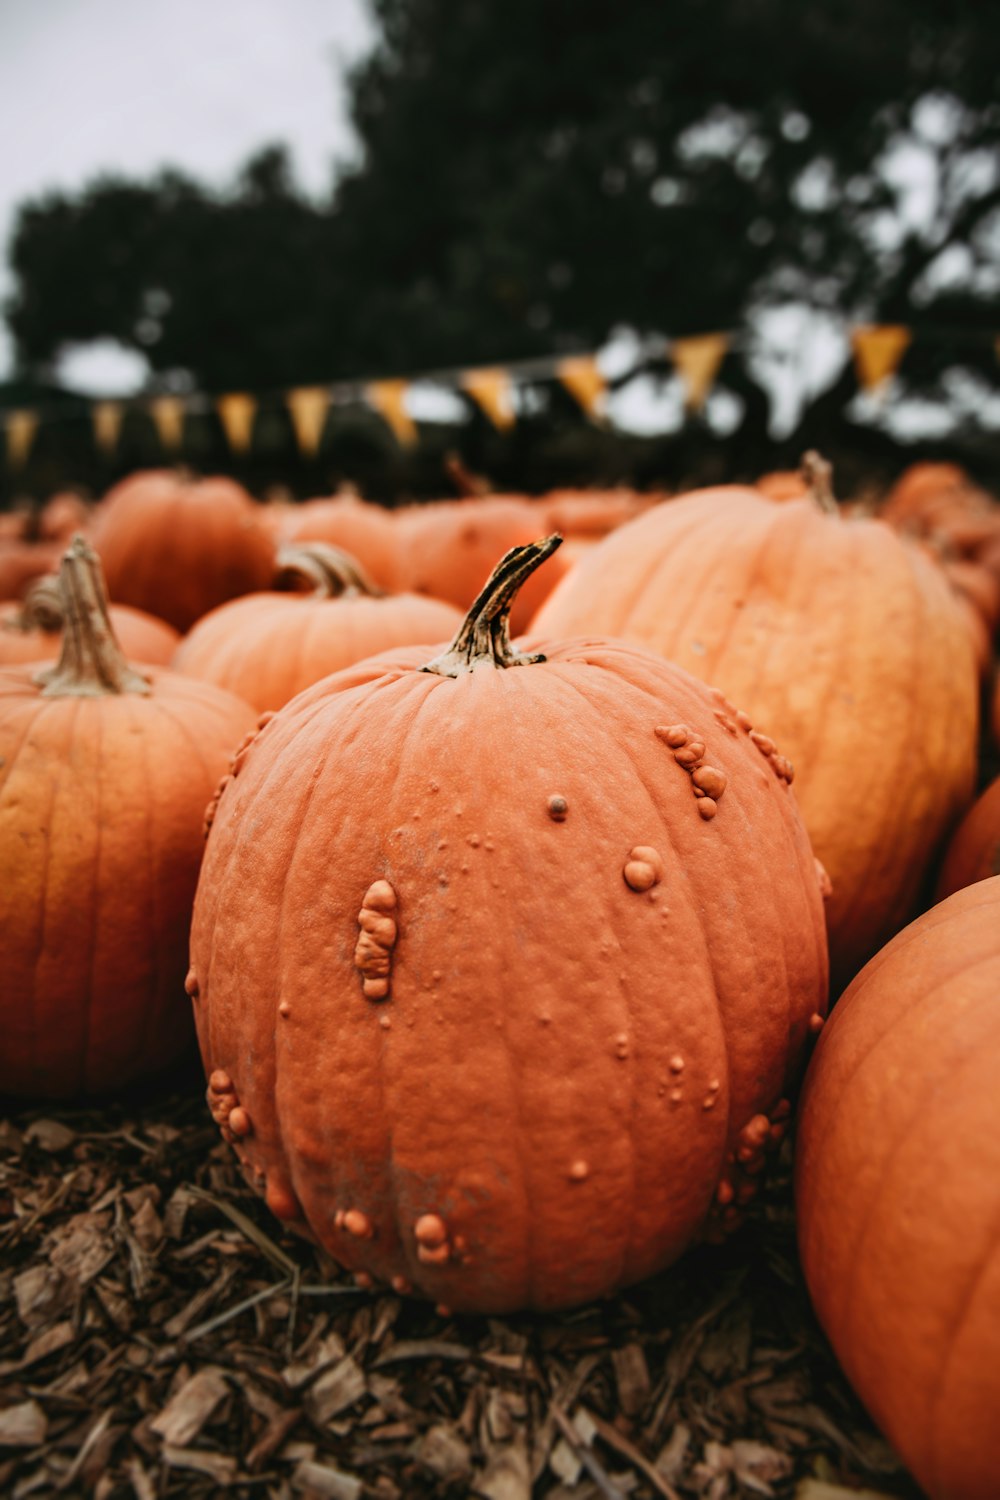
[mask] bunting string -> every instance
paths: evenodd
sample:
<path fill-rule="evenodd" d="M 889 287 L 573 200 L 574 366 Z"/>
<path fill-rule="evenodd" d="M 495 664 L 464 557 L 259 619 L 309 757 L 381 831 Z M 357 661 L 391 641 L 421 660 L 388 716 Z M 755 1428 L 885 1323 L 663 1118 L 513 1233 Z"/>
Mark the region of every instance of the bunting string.
<path fill-rule="evenodd" d="M 755 347 L 751 333 L 723 330 L 694 336 L 640 341 L 626 371 L 612 378 L 603 372 L 601 351 L 538 357 L 491 366 L 430 371 L 406 377 L 363 379 L 300 387 L 264 394 L 238 391 L 209 396 L 202 393 L 145 395 L 130 399 L 61 402 L 36 408 L 20 405 L 0 412 L 6 463 L 13 470 L 24 468 L 37 448 L 40 426 L 89 412 L 95 445 L 110 460 L 118 451 L 124 421 L 133 411 L 143 412 L 151 419 L 163 451 L 176 454 L 183 449 L 188 417 L 215 411 L 232 453 L 243 456 L 251 450 L 259 411 L 283 405 L 287 409 L 299 451 L 307 458 L 319 453 L 331 408 L 360 403 L 379 414 L 402 448 L 412 447 L 419 441 L 419 429 L 408 403 L 409 388 L 419 382 L 449 387 L 464 396 L 500 434 L 511 431 L 518 419 L 517 387 L 547 380 L 563 385 L 589 421 L 605 422 L 608 395 L 644 371 L 671 370 L 681 384 L 686 412 L 693 417 L 702 411 L 729 353 Z M 1000 361 L 1000 334 L 871 323 L 845 329 L 859 387 L 883 400 L 912 342 L 930 340 L 956 346 L 987 343 Z"/>

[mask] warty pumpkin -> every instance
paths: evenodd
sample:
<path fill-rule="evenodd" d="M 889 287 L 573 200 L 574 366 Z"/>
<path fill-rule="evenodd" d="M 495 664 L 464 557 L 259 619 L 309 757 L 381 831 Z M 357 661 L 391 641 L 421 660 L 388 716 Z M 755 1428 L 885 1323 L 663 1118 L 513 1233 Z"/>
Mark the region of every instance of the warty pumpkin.
<path fill-rule="evenodd" d="M 127 664 L 110 629 L 96 555 L 78 538 L 65 555 L 61 573 L 66 621 L 59 663 L 39 671 L 32 667 L 0 669 L 0 970 L 2 974 L 0 1092 L 61 1100 L 112 1092 L 175 1061 L 191 1043 L 190 1015 L 183 988 L 191 910 L 203 844 L 203 812 L 237 742 L 257 720 L 249 705 L 218 689 L 154 668 L 140 672 Z"/>
<path fill-rule="evenodd" d="M 555 547 L 556 537 L 507 554 L 447 649 L 387 653 L 329 677 L 277 713 L 238 756 L 217 803 L 195 904 L 189 979 L 213 1115 L 273 1213 L 316 1240 L 366 1286 L 376 1280 L 460 1310 L 566 1306 L 633 1282 L 667 1264 L 698 1236 L 732 1228 L 755 1189 L 766 1151 L 784 1132 L 800 1056 L 825 1007 L 827 977 L 820 880 L 781 757 L 722 696 L 650 653 L 613 641 L 510 643 L 507 617 L 518 586 Z"/>
<path fill-rule="evenodd" d="M 804 1086 L 796 1140 L 796 1199 L 802 1264 L 816 1311 L 849 1380 L 931 1500 L 995 1500 L 1000 1460 L 1000 1097 L 996 1077 L 1000 1035 L 1000 877 L 964 889 L 918 918 L 868 964 L 838 1003 L 819 1040 Z"/>
<path fill-rule="evenodd" d="M 971 631 L 939 568 L 882 522 L 830 513 L 813 499 L 773 502 L 749 487 L 729 486 L 699 491 L 671 501 L 613 533 L 578 564 L 541 609 L 531 628 L 547 634 L 603 633 L 642 642 L 724 691 L 773 734 L 795 768 L 797 797 L 817 855 L 829 873 L 834 892 L 827 908 L 835 986 L 842 987 L 873 951 L 913 916 L 925 875 L 942 842 L 971 801 L 975 777 L 979 690 Z"/>
<path fill-rule="evenodd" d="M 320 543 L 280 548 L 277 559 L 278 579 L 302 578 L 313 584 L 312 595 L 276 592 L 252 594 L 219 607 L 201 619 L 176 650 L 174 669 L 234 691 L 262 711 L 281 707 L 300 691 L 333 672 L 394 646 L 439 640 L 455 630 L 463 617 L 452 604 L 414 594 L 385 595 L 372 584 L 356 561 L 335 548 Z"/>
<path fill-rule="evenodd" d="M 184 632 L 211 609 L 229 599 L 269 586 L 274 564 L 274 543 L 258 519 L 256 506 L 242 486 L 227 478 L 192 479 L 165 470 L 136 473 L 112 489 L 100 504 L 94 526 L 94 544 L 101 557 L 110 599 L 145 610 Z"/>

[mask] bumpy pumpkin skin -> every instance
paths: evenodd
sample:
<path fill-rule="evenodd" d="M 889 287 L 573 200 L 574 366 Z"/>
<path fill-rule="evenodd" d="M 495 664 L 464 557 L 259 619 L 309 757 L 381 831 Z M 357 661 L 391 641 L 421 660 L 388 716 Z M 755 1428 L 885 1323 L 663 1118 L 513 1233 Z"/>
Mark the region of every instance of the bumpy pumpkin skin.
<path fill-rule="evenodd" d="M 0 671 L 0 1016 L 0 1093 L 66 1100 L 112 1092 L 175 1061 L 190 1043 L 190 1021 L 183 991 L 187 932 L 202 851 L 204 808 L 238 741 L 257 720 L 249 705 L 217 689 L 153 668 L 141 674 L 128 667 L 115 644 L 105 636 L 95 647 L 92 638 L 68 669 L 66 645 L 58 668 L 60 695 L 51 697 L 31 666 Z M 103 661 L 103 681 L 92 667 L 94 649 Z"/>
<path fill-rule="evenodd" d="M 376 597 L 358 596 L 323 599 L 272 593 L 250 595 L 217 608 L 198 622 L 179 647 L 173 660 L 174 669 L 228 689 L 263 711 L 280 708 L 296 694 L 325 676 L 373 654 L 408 642 L 449 640 L 462 619 L 460 612 L 445 602 L 415 595 Z"/>
<path fill-rule="evenodd" d="M 767 727 L 794 765 L 796 795 L 817 856 L 828 871 L 834 889 L 827 913 L 835 990 L 843 986 L 875 950 L 914 915 L 925 874 L 942 841 L 970 803 L 975 780 L 978 707 L 977 669 L 968 627 L 940 569 L 879 521 L 824 514 L 811 500 L 772 502 L 751 489 L 734 486 L 700 491 L 664 505 L 609 536 L 558 586 L 533 623 L 538 632 L 565 634 L 593 630 L 641 641 L 720 689 Z"/>
<path fill-rule="evenodd" d="M 837 1005 L 812 1060 L 803 1093 L 796 1148 L 796 1194 L 802 1264 L 817 1313 L 853 1386 L 932 1500 L 995 1500 L 1000 1462 L 1000 1103 L 996 1077 L 1000 1040 L 1000 877 L 964 889 L 923 915 L 869 963 Z"/>
<path fill-rule="evenodd" d="M 133 475 L 109 492 L 100 506 L 93 539 L 101 557 L 110 599 L 151 612 L 184 633 L 206 612 L 231 598 L 268 587 L 273 571 L 275 545 L 258 519 L 255 505 L 242 487 L 225 477 L 192 481 L 168 472 L 152 471 Z"/>
<path fill-rule="evenodd" d="M 427 653 L 391 653 L 330 677 L 280 711 L 239 758 L 217 807 L 196 900 L 189 979 L 213 1113 L 270 1207 L 370 1285 L 373 1278 L 456 1309 L 490 1311 L 571 1305 L 632 1282 L 671 1262 L 698 1234 L 730 1228 L 753 1190 L 766 1148 L 781 1136 L 799 1058 L 826 1005 L 826 951 L 816 865 L 779 761 L 762 754 L 724 700 L 653 655 L 616 642 L 534 643 L 549 659 L 500 671 L 487 662 L 452 678 L 421 671 Z M 718 799 L 703 796 L 663 735 L 684 725 L 706 764 L 729 778 Z"/>

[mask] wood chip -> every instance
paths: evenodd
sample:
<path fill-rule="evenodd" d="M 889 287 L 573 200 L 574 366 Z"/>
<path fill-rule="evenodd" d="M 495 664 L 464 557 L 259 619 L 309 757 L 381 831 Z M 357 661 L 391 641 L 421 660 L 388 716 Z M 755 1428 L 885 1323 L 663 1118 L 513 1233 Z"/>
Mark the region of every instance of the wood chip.
<path fill-rule="evenodd" d="M 48 1420 L 44 1411 L 37 1401 L 31 1400 L 0 1410 L 0 1447 L 38 1447 L 44 1442 L 48 1427 Z"/>
<path fill-rule="evenodd" d="M 208 1367 L 192 1375 L 175 1393 L 150 1426 L 168 1444 L 183 1448 L 200 1432 L 220 1403 L 228 1393 L 229 1387 L 220 1369 Z"/>
<path fill-rule="evenodd" d="M 292 1475 L 292 1487 L 300 1491 L 309 1491 L 328 1500 L 360 1500 L 364 1486 L 359 1479 L 341 1470 L 314 1462 L 301 1462 Z"/>
<path fill-rule="evenodd" d="M 238 1464 L 234 1458 L 218 1453 L 192 1449 L 186 1449 L 167 1444 L 163 1449 L 163 1461 L 171 1468 L 190 1470 L 208 1475 L 217 1485 L 227 1486 L 234 1481 L 238 1472 Z"/>
<path fill-rule="evenodd" d="M 322 1427 L 339 1413 L 352 1407 L 366 1394 L 367 1386 L 364 1374 L 353 1358 L 348 1355 L 320 1375 L 307 1390 L 304 1399 L 305 1408 L 312 1421 Z"/>
<path fill-rule="evenodd" d="M 641 1344 L 632 1342 L 612 1351 L 612 1359 L 621 1409 L 628 1416 L 637 1416 L 647 1403 L 650 1393 L 650 1380 L 647 1362 Z"/>
<path fill-rule="evenodd" d="M 468 1474 L 471 1469 L 471 1451 L 469 1446 L 450 1425 L 438 1424 L 428 1429 L 414 1447 L 414 1456 L 418 1463 L 442 1479 L 453 1480 Z"/>

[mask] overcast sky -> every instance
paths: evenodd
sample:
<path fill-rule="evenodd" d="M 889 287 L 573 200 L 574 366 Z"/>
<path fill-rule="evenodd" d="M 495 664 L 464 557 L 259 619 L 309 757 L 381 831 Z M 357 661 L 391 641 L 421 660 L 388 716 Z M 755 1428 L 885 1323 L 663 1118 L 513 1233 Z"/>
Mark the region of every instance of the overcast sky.
<path fill-rule="evenodd" d="M 256 149 L 272 140 L 288 144 L 299 183 L 313 193 L 323 193 L 330 184 L 334 159 L 349 156 L 354 145 L 346 114 L 342 78 L 344 67 L 368 49 L 375 36 L 365 0 L 0 0 L 0 302 L 10 293 L 7 247 L 18 203 L 52 188 L 75 190 L 103 171 L 143 178 L 169 164 L 213 185 L 224 185 Z M 0 380 L 10 374 L 11 344 L 0 318 Z"/>

